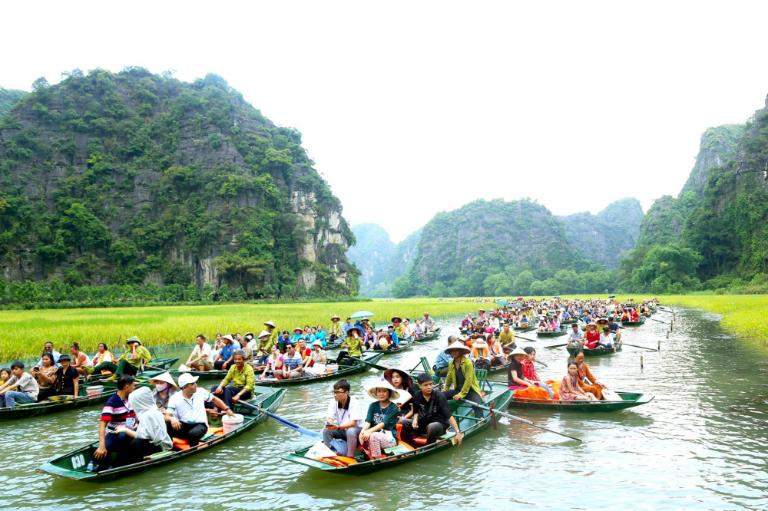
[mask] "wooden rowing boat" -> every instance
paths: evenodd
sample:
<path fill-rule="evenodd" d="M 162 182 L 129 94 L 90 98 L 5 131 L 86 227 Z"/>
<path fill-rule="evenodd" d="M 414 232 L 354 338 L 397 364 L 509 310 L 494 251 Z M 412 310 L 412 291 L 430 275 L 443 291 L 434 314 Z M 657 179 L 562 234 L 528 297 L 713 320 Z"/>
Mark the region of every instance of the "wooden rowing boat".
<path fill-rule="evenodd" d="M 611 355 L 616 353 L 622 351 L 622 341 L 619 339 L 614 342 L 614 349 L 608 349 L 600 347 L 595 349 L 581 348 L 581 350 L 585 356 L 589 357 L 604 356 Z M 579 348 L 575 347 L 567 347 L 568 354 L 574 355 L 578 352 Z"/>
<path fill-rule="evenodd" d="M 303 448 L 284 456 L 283 459 L 315 469 L 327 472 L 358 475 L 370 473 L 382 469 L 397 466 L 403 463 L 414 460 L 453 446 L 452 439 L 455 433 L 449 432 L 442 436 L 434 443 L 413 448 L 402 443 L 396 446 L 384 450 L 384 458 L 368 460 L 362 454 L 354 460 L 344 457 L 322 458 L 327 461 L 304 457 L 311 447 Z M 477 409 L 478 417 L 474 415 L 472 406 L 463 402 L 449 401 L 454 417 L 457 421 L 461 430 L 464 434 L 464 441 L 490 426 L 494 419 L 488 411 Z M 513 392 L 504 388 L 499 388 L 489 393 L 483 402 L 487 406 L 501 410 L 506 408 Z"/>
<path fill-rule="evenodd" d="M 530 325 L 529 323 L 529 326 L 525 327 L 516 326 L 513 328 L 515 331 L 524 332 L 528 332 L 534 330 L 536 330 L 537 327 L 534 325 Z"/>
<path fill-rule="evenodd" d="M 313 383 L 330 379 L 337 379 L 344 376 L 368 371 L 372 366 L 368 364 L 377 364 L 383 356 L 383 352 L 378 352 L 371 355 L 364 356 L 362 360 L 369 363 L 364 363 L 360 360 L 349 358 L 342 360 L 337 371 L 316 376 L 308 376 L 297 378 L 284 379 L 268 378 L 262 379 L 256 378 L 256 386 L 264 386 L 275 387 L 290 386 Z"/>
<path fill-rule="evenodd" d="M 414 338 L 415 343 L 416 342 L 426 342 L 434 340 L 439 338 L 441 327 L 437 327 L 431 332 L 427 334 L 420 338 Z"/>
<path fill-rule="evenodd" d="M 244 420 L 240 426 L 224 435 L 222 428 L 209 428 L 209 433 L 198 446 L 171 450 L 154 454 L 137 463 L 110 468 L 96 472 L 88 472 L 87 467 L 95 450 L 98 446 L 98 442 L 93 442 L 50 460 L 38 468 L 39 472 L 81 481 L 100 481 L 112 479 L 135 473 L 184 458 L 218 445 L 242 434 L 266 419 L 265 413 L 234 403 L 233 408 L 234 413 L 243 414 Z M 271 412 L 275 412 L 286 394 L 286 389 L 270 389 L 258 388 L 255 397 L 248 402 Z"/>
<path fill-rule="evenodd" d="M 644 317 L 637 321 L 623 321 L 621 322 L 622 326 L 627 327 L 627 326 L 631 327 L 635 327 L 642 326 L 645 322 L 646 321 Z"/>
<path fill-rule="evenodd" d="M 168 357 L 152 359 L 148 365 L 150 369 L 146 369 L 137 376 L 144 377 L 144 375 L 156 375 L 170 369 L 178 360 L 178 358 Z M 80 377 L 81 385 L 85 383 L 94 383 L 101 382 L 114 376 L 110 374 L 91 374 L 87 379 L 84 377 Z"/>
<path fill-rule="evenodd" d="M 547 338 L 558 337 L 566 334 L 568 330 L 562 329 L 555 331 L 537 331 L 536 333 L 537 337 L 543 337 Z"/>
<path fill-rule="evenodd" d="M 42 415 L 95 405 L 104 402 L 117 391 L 116 381 L 80 382 L 78 398 L 68 396 L 58 399 L 29 403 L 17 403 L 14 408 L 0 408 L 0 420 L 8 420 L 19 419 Z M 147 386 L 149 378 L 162 373 L 158 370 L 145 371 L 137 377 L 137 386 Z M 88 387 L 103 387 L 103 391 L 94 395 L 88 395 Z M 59 396 L 51 396 L 57 398 Z"/>
<path fill-rule="evenodd" d="M 616 392 L 622 399 L 619 401 L 575 401 L 524 399 L 512 397 L 509 402 L 508 408 L 536 409 L 539 410 L 548 410 L 562 412 L 612 412 L 634 407 L 650 402 L 654 399 L 653 395 L 644 393 L 626 392 Z"/>
<path fill-rule="evenodd" d="M 400 342 L 398 347 L 391 347 L 386 350 L 372 350 L 371 353 L 380 353 L 385 356 L 396 354 L 401 352 L 406 351 L 412 348 L 414 343 L 413 339 L 414 338 L 410 337 Z"/>

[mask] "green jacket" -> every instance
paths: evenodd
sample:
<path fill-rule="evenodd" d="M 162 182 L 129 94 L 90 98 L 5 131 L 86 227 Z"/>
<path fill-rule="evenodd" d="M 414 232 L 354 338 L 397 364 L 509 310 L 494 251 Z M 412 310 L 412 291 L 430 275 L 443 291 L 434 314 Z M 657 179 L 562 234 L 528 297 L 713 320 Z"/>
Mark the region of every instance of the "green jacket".
<path fill-rule="evenodd" d="M 363 347 L 363 342 L 362 338 L 347 337 L 340 347 L 341 349 L 346 348 L 350 357 L 362 357 Z"/>
<path fill-rule="evenodd" d="M 246 363 L 244 366 L 242 371 L 238 370 L 237 366 L 233 363 L 227 374 L 221 383 L 221 387 L 226 387 L 230 382 L 235 387 L 245 388 L 247 390 L 252 392 L 254 390 L 255 382 L 255 377 L 253 367 Z"/>
<path fill-rule="evenodd" d="M 137 358 L 130 358 L 132 354 L 130 350 L 124 352 L 118 360 L 127 360 L 128 363 L 136 368 L 140 368 L 142 364 L 147 365 L 151 360 L 151 355 L 147 348 L 146 349 L 143 345 L 139 345 L 136 350 Z"/>
<path fill-rule="evenodd" d="M 258 353 L 264 355 L 264 354 L 269 355 L 271 352 L 271 347 L 276 344 L 277 340 L 277 333 L 275 330 L 270 337 L 259 339 L 258 346 Z"/>
<path fill-rule="evenodd" d="M 481 390 L 479 382 L 475 374 L 474 366 L 471 360 L 466 356 L 461 359 L 461 369 L 464 376 L 464 385 L 454 397 L 455 400 L 464 399 L 472 389 L 479 395 L 481 395 Z M 457 381 L 456 376 L 456 368 L 455 361 L 451 361 L 448 367 L 448 371 L 444 385 L 444 389 L 451 389 L 455 386 Z"/>

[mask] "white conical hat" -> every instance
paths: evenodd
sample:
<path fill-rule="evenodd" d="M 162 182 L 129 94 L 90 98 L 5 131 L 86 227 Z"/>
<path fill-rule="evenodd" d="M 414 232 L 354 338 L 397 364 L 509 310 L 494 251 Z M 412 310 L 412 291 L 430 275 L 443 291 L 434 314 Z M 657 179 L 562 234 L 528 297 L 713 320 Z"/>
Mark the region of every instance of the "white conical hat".
<path fill-rule="evenodd" d="M 468 352 L 472 351 L 461 342 L 459 341 L 455 341 L 449 345 L 444 351 L 449 354 L 451 350 L 461 350 L 465 352 L 466 353 L 470 353 Z"/>

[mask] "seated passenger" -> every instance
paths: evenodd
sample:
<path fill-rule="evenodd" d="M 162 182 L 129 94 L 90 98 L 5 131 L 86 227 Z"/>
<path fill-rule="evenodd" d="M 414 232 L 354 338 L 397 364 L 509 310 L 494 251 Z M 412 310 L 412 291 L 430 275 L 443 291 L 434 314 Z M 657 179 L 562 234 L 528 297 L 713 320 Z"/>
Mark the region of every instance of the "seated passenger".
<path fill-rule="evenodd" d="M 289 343 L 286 348 L 286 352 L 282 357 L 282 371 L 278 375 L 278 379 L 283 379 L 298 378 L 304 376 L 304 369 L 303 365 L 304 361 L 303 357 L 296 351 L 293 343 Z"/>
<path fill-rule="evenodd" d="M 441 392 L 433 392 L 433 382 L 430 375 L 423 373 L 418 376 L 419 390 L 414 394 L 412 399 L 414 412 L 412 419 L 402 419 L 401 441 L 414 446 L 414 437 L 421 436 L 427 436 L 427 444 L 433 443 L 446 432 L 449 425 L 454 431 L 457 444 L 461 443 L 463 436 L 455 419 L 452 414 L 446 398 Z"/>
<path fill-rule="evenodd" d="M 158 452 L 170 450 L 172 446 L 172 442 L 168 433 L 163 412 L 157 408 L 150 389 L 146 387 L 142 387 L 132 392 L 128 397 L 130 407 L 135 413 L 138 420 L 138 428 L 135 430 L 126 426 L 120 426 L 115 429 L 116 433 L 122 433 L 131 439 L 127 444 L 122 456 L 118 460 L 118 466 L 142 461 L 145 457 Z"/>
<path fill-rule="evenodd" d="M 613 349 L 614 343 L 613 335 L 610 330 L 609 326 L 605 326 L 599 340 L 599 346 L 606 349 Z"/>
<path fill-rule="evenodd" d="M 180 391 L 173 395 L 169 401 L 168 408 L 165 414 L 165 419 L 170 425 L 168 431 L 171 436 L 187 440 L 191 448 L 195 447 L 206 434 L 208 429 L 208 422 L 205 404 L 212 403 L 230 416 L 235 415 L 232 411 L 223 401 L 206 390 L 197 387 L 197 381 L 199 377 L 186 373 L 182 373 L 179 378 Z"/>
<path fill-rule="evenodd" d="M 56 371 L 55 376 L 56 380 L 54 384 L 54 395 L 65 396 L 72 396 L 76 398 L 79 394 L 79 374 L 77 370 L 70 365 L 70 354 L 62 353 L 59 359 L 59 366 Z"/>
<path fill-rule="evenodd" d="M 55 395 L 56 372 L 57 367 L 54 363 L 54 357 L 52 353 L 48 352 L 43 352 L 41 359 L 42 365 L 33 367 L 31 373 L 37 382 L 39 390 L 37 398 L 38 401 L 46 401 L 51 395 Z"/>
<path fill-rule="evenodd" d="M 600 334 L 597 329 L 597 325 L 594 323 L 588 323 L 585 338 L 585 348 L 589 349 L 593 349 L 597 348 L 600 338 Z"/>
<path fill-rule="evenodd" d="M 153 396 L 157 408 L 164 412 L 167 408 L 170 397 L 178 391 L 178 387 L 170 373 L 166 371 L 165 372 L 153 377 L 149 381 L 149 383 L 154 385 Z"/>
<path fill-rule="evenodd" d="M 216 395 L 221 396 L 227 407 L 231 407 L 237 401 L 250 399 L 255 386 L 255 377 L 253 367 L 245 362 L 245 355 L 243 350 L 236 350 L 233 355 L 234 362 L 225 377 L 218 386 L 213 386 L 210 391 Z"/>
<path fill-rule="evenodd" d="M 359 435 L 359 440 L 361 444 L 369 449 L 371 459 L 383 458 L 382 449 L 396 445 L 396 427 L 398 419 L 399 407 L 391 400 L 399 398 L 399 392 L 385 379 L 368 387 L 368 395 L 377 400 L 370 404 L 362 430 Z"/>
<path fill-rule="evenodd" d="M 329 403 L 326 420 L 326 424 L 323 430 L 323 442 L 328 448 L 333 448 L 332 440 L 343 440 L 346 444 L 346 452 L 338 452 L 342 455 L 353 458 L 356 452 L 358 443 L 358 436 L 362 428 L 364 416 L 358 400 L 350 394 L 351 387 L 347 380 L 341 379 L 333 385 L 334 399 Z"/>
<path fill-rule="evenodd" d="M 15 408 L 16 402 L 23 403 L 33 403 L 37 400 L 39 389 L 37 382 L 33 376 L 24 372 L 24 365 L 21 361 L 16 361 L 11 364 L 11 377 L 0 388 L 0 407 Z"/>
<path fill-rule="evenodd" d="M 326 351 L 322 347 L 322 341 L 318 339 L 313 342 L 313 349 L 309 359 L 308 363 L 305 367 L 305 372 L 311 376 L 318 376 L 326 373 L 327 357 Z"/>
<path fill-rule="evenodd" d="M 562 380 L 559 391 L 560 399 L 564 401 L 579 400 L 593 401 L 596 399 L 594 395 L 588 392 L 583 391 L 580 386 L 578 380 L 578 369 L 576 363 L 573 361 L 568 361 L 568 373 Z"/>
<path fill-rule="evenodd" d="M 211 346 L 206 342 L 206 338 L 202 333 L 196 336 L 196 343 L 194 348 L 184 365 L 186 365 L 190 370 L 199 371 L 207 371 L 213 369 L 212 351 Z"/>

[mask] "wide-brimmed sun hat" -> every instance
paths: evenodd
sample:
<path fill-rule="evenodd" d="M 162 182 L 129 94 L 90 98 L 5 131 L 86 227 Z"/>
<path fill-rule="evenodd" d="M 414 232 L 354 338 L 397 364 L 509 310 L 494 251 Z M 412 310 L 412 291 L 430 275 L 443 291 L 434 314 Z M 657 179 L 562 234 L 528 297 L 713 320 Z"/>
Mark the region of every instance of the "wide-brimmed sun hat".
<path fill-rule="evenodd" d="M 271 336 L 271 333 L 268 331 L 264 330 L 259 334 L 258 338 L 260 339 L 262 338 Z"/>
<path fill-rule="evenodd" d="M 411 388 L 413 385 L 413 380 L 411 376 L 406 372 L 402 370 L 395 368 L 391 368 L 386 370 L 383 374 L 383 378 L 387 381 L 391 383 L 392 376 L 395 372 L 399 374 L 403 382 L 403 386 L 407 389 Z"/>
<path fill-rule="evenodd" d="M 387 380 L 382 380 L 370 386 L 367 390 L 368 395 L 372 398 L 378 400 L 378 398 L 376 394 L 376 390 L 381 389 L 386 389 L 390 391 L 390 398 L 391 400 L 399 398 L 400 394 L 398 390 L 393 387 Z"/>
<path fill-rule="evenodd" d="M 465 353 L 470 353 L 471 350 L 462 343 L 459 341 L 455 341 L 447 347 L 444 351 L 446 353 L 450 354 L 451 351 L 455 350 L 459 350 Z"/>
<path fill-rule="evenodd" d="M 334 314 L 334 315 L 331 316 L 330 320 L 332 321 L 336 320 L 340 320 L 340 317 L 339 316 Z"/>
<path fill-rule="evenodd" d="M 354 326 L 347 329 L 347 333 L 348 335 L 354 330 L 356 330 L 360 336 L 361 334 L 362 336 L 363 332 L 362 329 L 356 326 Z"/>
<path fill-rule="evenodd" d="M 391 318 L 391 322 L 393 322 L 393 323 L 397 321 L 398 322 L 402 322 L 402 318 L 398 316 L 394 316 Z"/>
<path fill-rule="evenodd" d="M 522 355 L 527 356 L 528 354 L 521 348 L 517 346 L 509 353 L 509 356 Z"/>
<path fill-rule="evenodd" d="M 277 328 L 276 327 L 275 323 L 271 320 L 270 320 L 263 323 L 264 325 L 269 326 L 273 328 Z"/>
<path fill-rule="evenodd" d="M 143 345 L 142 344 L 139 338 L 135 336 L 133 336 L 126 340 L 126 344 L 130 344 L 135 343 L 141 345 Z"/>
<path fill-rule="evenodd" d="M 166 372 L 160 374 L 149 379 L 149 383 L 156 382 L 163 382 L 167 383 L 175 388 L 179 388 L 177 384 L 174 380 L 170 373 L 166 371 Z"/>

